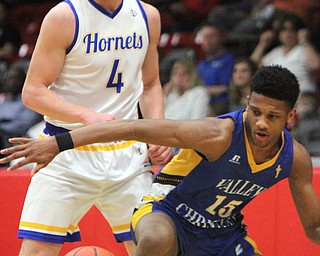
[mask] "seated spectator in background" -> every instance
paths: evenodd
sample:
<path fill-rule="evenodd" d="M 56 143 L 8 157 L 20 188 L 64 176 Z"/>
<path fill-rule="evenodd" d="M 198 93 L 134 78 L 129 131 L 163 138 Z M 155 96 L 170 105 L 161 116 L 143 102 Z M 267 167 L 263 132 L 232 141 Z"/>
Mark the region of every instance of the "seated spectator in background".
<path fill-rule="evenodd" d="M 316 79 L 316 73 L 320 66 L 320 62 L 318 53 L 308 41 L 308 31 L 305 27 L 302 20 L 299 17 L 292 14 L 288 14 L 283 19 L 280 26 L 279 37 L 280 45 L 274 48 L 269 52 L 265 54 L 265 51 L 274 39 L 274 32 L 270 30 L 262 33 L 259 41 L 250 58 L 259 65 L 265 65 L 277 64 L 287 68 L 296 75 L 299 82 L 301 92 L 307 91 L 316 92 L 317 88 Z"/>
<path fill-rule="evenodd" d="M 170 81 L 164 85 L 163 89 L 165 98 L 164 101 L 164 108 L 165 118 L 172 119 L 197 119 L 205 117 L 208 115 L 209 107 L 209 96 L 206 89 L 201 85 L 201 81 L 197 73 L 196 68 L 193 62 L 189 59 L 185 59 L 176 61 L 173 66 L 171 72 Z"/>
<path fill-rule="evenodd" d="M 222 4 L 215 8 L 210 11 L 208 15 L 208 20 L 222 19 L 226 22 L 230 29 L 235 29 L 237 33 L 237 31 L 248 28 L 251 29 L 255 27 L 258 29 L 273 16 L 276 8 L 273 5 L 273 0 L 258 0 L 254 1 L 250 0 L 243 0 L 241 1 L 233 1 Z M 239 33 L 237 36 L 242 37 Z"/>
<path fill-rule="evenodd" d="M 163 33 L 170 32 L 193 31 L 199 24 L 206 20 L 206 18 L 210 10 L 219 4 L 220 0 L 163 0 L 147 0 L 145 1 L 155 6 L 159 11 L 161 15 L 161 27 Z"/>
<path fill-rule="evenodd" d="M 318 51 L 320 51 L 320 0 L 290 0 L 291 1 L 285 0 L 274 0 L 274 4 L 277 9 L 296 14 L 303 20 L 310 31 L 310 35 L 309 39 L 313 46 L 315 46 Z"/>
<path fill-rule="evenodd" d="M 229 104 L 228 93 L 235 57 L 233 53 L 227 50 L 225 46 L 227 39 L 228 30 L 224 26 L 223 22 L 216 21 L 211 23 L 207 23 L 202 26 L 198 32 L 196 40 L 201 46 L 204 56 L 198 63 L 197 68 L 199 75 L 211 96 L 210 103 L 210 116 L 215 116 L 223 114 L 229 111 Z"/>
<path fill-rule="evenodd" d="M 168 8 L 170 13 L 173 18 L 175 26 L 174 25 L 174 30 L 179 31 L 193 31 L 198 25 L 200 23 L 204 22 L 210 10 L 218 5 L 220 1 L 218 0 L 205 0 L 207 1 L 199 0 L 179 0 L 181 1 L 176 1 L 170 4 Z"/>
<path fill-rule="evenodd" d="M 6 71 L 8 66 L 14 59 L 17 55 L 18 48 L 20 45 L 20 36 L 18 30 L 13 27 L 9 22 L 8 17 L 9 12 L 9 8 L 5 1 L 1 0 L 0 1 L 0 73 L 2 74 Z"/>
<path fill-rule="evenodd" d="M 257 65 L 253 61 L 246 57 L 242 57 L 237 59 L 233 68 L 232 79 L 230 89 L 230 110 L 233 111 L 240 109 L 245 108 L 247 103 L 247 97 L 250 93 L 251 79 L 257 70 Z"/>
<path fill-rule="evenodd" d="M 303 92 L 300 96 L 297 102 L 297 113 L 298 121 L 295 130 L 294 135 L 297 140 L 302 144 L 303 144 L 311 156 L 320 156 L 320 113 L 319 104 L 317 98 L 315 94 L 310 92 Z"/>
<path fill-rule="evenodd" d="M 316 0 L 317 2 L 318 3 L 313 6 L 309 7 L 307 11 L 307 19 L 306 24 L 310 32 L 310 38 L 309 36 L 310 41 L 319 53 L 320 51 L 320 32 L 319 34 L 320 28 L 320 1 L 318 0 Z"/>
<path fill-rule="evenodd" d="M 23 70 L 15 67 L 10 67 L 4 84 L 4 88 L 6 91 L 2 93 L 2 100 L 0 103 L 0 148 L 4 148 L 10 146 L 8 139 L 15 136 L 25 136 L 30 127 L 31 127 L 42 120 L 42 116 L 39 114 L 25 107 L 22 102 L 21 98 L 21 94 L 25 78 L 25 74 Z"/>

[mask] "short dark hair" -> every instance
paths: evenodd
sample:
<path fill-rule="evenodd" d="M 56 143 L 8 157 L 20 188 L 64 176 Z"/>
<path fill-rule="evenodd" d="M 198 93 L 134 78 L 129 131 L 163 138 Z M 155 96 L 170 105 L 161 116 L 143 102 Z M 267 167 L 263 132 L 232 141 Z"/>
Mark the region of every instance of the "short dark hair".
<path fill-rule="evenodd" d="M 251 93 L 254 92 L 265 96 L 273 99 L 286 101 L 289 108 L 293 108 L 296 102 L 300 92 L 299 85 L 298 81 L 295 75 L 286 68 L 279 65 L 271 65 L 269 66 L 260 67 L 254 75 L 252 79 L 251 89 Z"/>
<path fill-rule="evenodd" d="M 294 14 L 290 13 L 289 12 L 286 16 L 285 14 L 282 20 L 281 19 L 280 30 L 283 29 L 285 23 L 289 22 L 290 23 L 291 23 L 295 31 L 297 31 L 306 27 L 303 20 L 298 16 Z"/>

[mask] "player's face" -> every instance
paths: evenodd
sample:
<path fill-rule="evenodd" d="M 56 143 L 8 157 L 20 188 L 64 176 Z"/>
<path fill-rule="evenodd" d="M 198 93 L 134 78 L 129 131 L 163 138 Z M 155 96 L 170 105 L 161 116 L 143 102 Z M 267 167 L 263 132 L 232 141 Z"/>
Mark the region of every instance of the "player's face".
<path fill-rule="evenodd" d="M 253 92 L 248 98 L 247 108 L 247 112 L 246 125 L 248 138 L 250 142 L 257 146 L 262 147 L 271 146 L 275 144 L 279 139 L 282 131 L 285 127 L 288 122 L 294 117 L 295 113 L 295 109 L 289 109 L 285 101 L 278 100 L 267 97 Z"/>

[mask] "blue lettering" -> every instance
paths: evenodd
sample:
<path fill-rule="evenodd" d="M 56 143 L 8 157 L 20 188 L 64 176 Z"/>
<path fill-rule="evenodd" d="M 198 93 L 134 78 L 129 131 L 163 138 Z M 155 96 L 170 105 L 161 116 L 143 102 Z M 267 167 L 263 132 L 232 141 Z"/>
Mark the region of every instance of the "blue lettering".
<path fill-rule="evenodd" d="M 107 43 L 106 39 L 102 38 L 99 42 L 99 51 L 101 52 L 105 51 L 106 47 L 107 47 Z"/>
<path fill-rule="evenodd" d="M 137 36 L 136 32 L 135 32 L 131 35 L 129 35 L 125 37 L 120 36 L 110 37 L 99 37 L 99 35 L 96 31 L 96 33 L 84 35 L 83 42 L 86 46 L 86 54 L 96 53 L 99 52 L 101 53 L 107 51 L 116 50 L 120 50 L 141 49 L 143 46 L 143 39 L 141 35 Z"/>

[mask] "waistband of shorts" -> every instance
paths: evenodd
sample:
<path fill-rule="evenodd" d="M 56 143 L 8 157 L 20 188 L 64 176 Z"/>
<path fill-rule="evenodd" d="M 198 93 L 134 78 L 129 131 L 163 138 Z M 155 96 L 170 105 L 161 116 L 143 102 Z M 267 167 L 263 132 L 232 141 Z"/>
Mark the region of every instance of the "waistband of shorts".
<path fill-rule="evenodd" d="M 44 134 L 52 136 L 63 133 L 64 133 L 71 131 L 62 127 L 59 127 L 47 122 L 45 122 L 45 127 L 43 131 Z"/>

